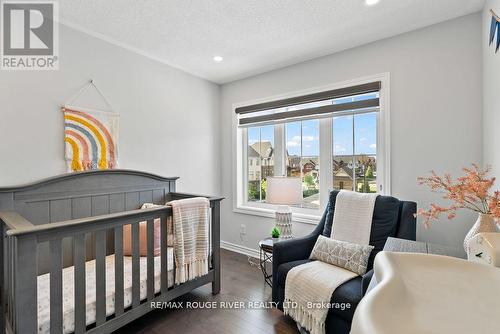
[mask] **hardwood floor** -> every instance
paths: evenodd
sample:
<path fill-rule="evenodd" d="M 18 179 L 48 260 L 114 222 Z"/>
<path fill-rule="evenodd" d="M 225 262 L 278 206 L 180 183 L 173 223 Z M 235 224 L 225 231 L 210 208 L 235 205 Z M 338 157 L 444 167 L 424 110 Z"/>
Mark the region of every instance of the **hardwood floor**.
<path fill-rule="evenodd" d="M 219 302 L 252 302 L 271 301 L 271 288 L 265 283 L 259 268 L 249 264 L 246 256 L 221 249 L 222 283 L 221 293 L 215 297 L 211 293 L 211 285 L 204 286 L 174 301 L 183 302 L 184 309 L 167 309 L 154 311 L 117 331 L 116 333 L 167 334 L 171 333 L 180 334 L 211 334 L 260 333 L 295 334 L 299 333 L 296 328 L 295 323 L 278 310 L 274 309 L 237 309 L 233 308 L 205 309 L 185 308 L 187 302 L 207 302 L 212 301 Z"/>

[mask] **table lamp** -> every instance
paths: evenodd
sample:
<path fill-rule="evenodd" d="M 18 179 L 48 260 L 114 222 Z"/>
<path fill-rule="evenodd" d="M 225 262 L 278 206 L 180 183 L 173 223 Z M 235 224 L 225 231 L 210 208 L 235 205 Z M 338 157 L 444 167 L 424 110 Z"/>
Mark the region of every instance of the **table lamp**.
<path fill-rule="evenodd" d="M 302 192 L 302 183 L 300 178 L 296 177 L 267 177 L 266 203 L 278 205 L 276 212 L 276 227 L 281 231 L 281 238 L 292 238 L 292 213 L 289 205 L 301 204 L 303 199 Z"/>

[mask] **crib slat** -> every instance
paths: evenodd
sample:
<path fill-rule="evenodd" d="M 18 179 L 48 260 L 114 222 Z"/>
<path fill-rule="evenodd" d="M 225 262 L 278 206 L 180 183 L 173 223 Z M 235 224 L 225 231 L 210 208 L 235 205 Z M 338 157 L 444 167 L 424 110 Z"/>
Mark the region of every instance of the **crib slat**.
<path fill-rule="evenodd" d="M 15 319 L 14 317 L 16 308 L 15 301 L 15 279 L 16 269 L 15 265 L 16 261 L 15 254 L 15 244 L 13 238 L 9 237 L 9 260 L 10 264 L 9 285 L 10 290 L 9 291 L 10 300 L 9 307 L 10 319 L 11 323 L 15 326 Z"/>
<path fill-rule="evenodd" d="M 49 250 L 50 248 L 50 333 L 62 333 L 63 316 L 62 303 L 63 305 L 62 292 L 62 250 L 61 239 L 50 240 Z"/>
<path fill-rule="evenodd" d="M 132 307 L 134 308 L 140 305 L 140 274 L 139 239 L 139 223 L 134 223 L 131 228 L 132 236 Z"/>
<path fill-rule="evenodd" d="M 160 234 L 160 245 L 161 267 L 161 293 L 164 294 L 168 291 L 168 260 L 167 255 L 168 257 L 167 240 L 168 236 L 167 235 L 167 221 L 166 217 L 161 217 Z"/>
<path fill-rule="evenodd" d="M 124 290 L 123 251 L 123 225 L 114 229 L 115 237 L 115 300 L 115 315 L 118 316 L 122 315 L 124 311 Z"/>
<path fill-rule="evenodd" d="M 12 253 L 11 239 L 10 237 L 6 237 L 7 249 L 7 254 L 6 258 L 7 264 L 7 291 L 6 289 L 7 295 L 6 294 L 7 300 L 7 313 L 8 319 L 12 324 L 12 306 L 13 308 L 12 302 L 13 284 L 11 279 L 13 271 L 12 268 L 12 257 L 13 251 Z"/>
<path fill-rule="evenodd" d="M 37 333 L 37 270 L 38 266 L 36 253 L 37 247 L 37 239 L 33 236 L 29 236 L 24 238 L 18 238 L 15 242 L 15 255 L 16 259 L 15 268 L 14 296 L 15 304 L 15 329 L 16 333 Z"/>
<path fill-rule="evenodd" d="M 218 201 L 214 203 L 212 210 L 212 218 L 211 216 L 212 228 L 211 232 L 212 234 L 212 251 L 213 249 L 212 258 L 212 264 L 214 271 L 214 279 L 212 283 L 212 293 L 215 295 L 220 292 L 221 279 L 220 272 L 221 268 L 220 255 L 220 202 Z"/>
<path fill-rule="evenodd" d="M 84 333 L 86 330 L 86 286 L 85 288 L 86 281 L 85 262 L 86 258 L 85 247 L 85 235 L 83 234 L 74 236 L 73 254 L 74 258 L 74 300 L 75 298 L 74 305 L 75 310 L 74 314 L 75 330 L 75 334 Z"/>
<path fill-rule="evenodd" d="M 148 220 L 147 223 L 147 296 L 148 300 L 152 300 L 154 297 L 154 285 L 155 281 L 154 276 L 154 260 L 155 262 L 154 255 L 154 220 Z"/>
<path fill-rule="evenodd" d="M 95 232 L 96 264 L 96 287 L 95 291 L 96 295 L 96 325 L 99 326 L 103 324 L 106 320 L 106 272 L 106 240 L 107 230 L 103 230 Z"/>
<path fill-rule="evenodd" d="M 6 308 L 5 310 L 6 301 L 4 300 L 5 296 L 4 292 L 6 288 L 4 285 L 6 282 L 6 275 L 7 273 L 3 270 L 7 267 L 3 267 L 7 264 L 5 260 L 4 255 L 4 245 L 5 237 L 4 222 L 0 219 L 0 250 L 2 250 L 0 257 L 0 334 L 5 334 L 5 322 Z M 5 248 L 7 245 L 5 242 Z"/>

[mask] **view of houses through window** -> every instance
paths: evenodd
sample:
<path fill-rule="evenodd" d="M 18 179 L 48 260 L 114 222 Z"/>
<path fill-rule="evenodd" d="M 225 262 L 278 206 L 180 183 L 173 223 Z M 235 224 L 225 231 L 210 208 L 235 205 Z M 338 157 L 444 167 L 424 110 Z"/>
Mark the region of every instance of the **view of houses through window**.
<path fill-rule="evenodd" d="M 339 189 L 353 190 L 359 192 L 377 192 L 377 112 L 361 112 L 332 117 L 332 171 L 333 177 L 331 189 Z M 289 122 L 284 124 L 284 159 L 278 159 L 284 162 L 283 170 L 288 177 L 301 177 L 302 183 L 303 203 L 299 206 L 303 208 L 318 209 L 320 205 L 320 146 L 320 123 L 318 119 Z M 265 202 L 266 196 L 266 180 L 268 176 L 273 176 L 275 172 L 275 132 L 274 125 L 247 127 L 247 140 L 248 144 L 247 155 L 247 176 L 248 184 L 247 201 Z M 338 99 L 332 103 L 342 103 L 364 99 L 378 97 L 378 93 Z"/>
<path fill-rule="evenodd" d="M 342 189 L 353 190 L 360 192 L 377 192 L 377 184 L 376 177 L 377 173 L 376 156 L 376 133 L 377 117 L 376 113 L 363 114 L 335 117 L 333 119 L 333 188 L 338 190 Z"/>
<path fill-rule="evenodd" d="M 316 209 L 320 207 L 319 195 L 319 124 L 319 120 L 309 120 L 287 123 L 285 125 L 286 147 L 286 175 L 289 177 L 300 177 L 302 181 L 303 202 L 300 207 Z"/>
<path fill-rule="evenodd" d="M 248 176 L 248 201 L 264 201 L 266 197 L 266 177 L 274 175 L 274 126 L 263 126 L 261 127 L 254 127 L 248 128 L 248 147 L 247 154 Z"/>

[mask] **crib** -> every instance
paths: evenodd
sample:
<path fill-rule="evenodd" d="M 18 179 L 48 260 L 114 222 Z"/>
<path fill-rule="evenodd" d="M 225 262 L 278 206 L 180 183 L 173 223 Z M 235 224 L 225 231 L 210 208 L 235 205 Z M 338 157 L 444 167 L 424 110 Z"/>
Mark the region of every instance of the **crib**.
<path fill-rule="evenodd" d="M 20 187 L 0 188 L 0 249 L 4 249 L 0 261 L 0 295 L 1 333 L 110 333 L 151 311 L 153 303 L 170 301 L 199 287 L 211 283 L 213 295 L 220 292 L 220 205 L 222 198 L 206 196 L 210 202 L 210 220 L 209 233 L 210 245 L 208 274 L 180 284 L 175 284 L 175 263 L 172 249 L 167 242 L 168 229 L 167 218 L 172 216 L 172 208 L 163 204 L 172 200 L 203 196 L 176 192 L 176 177 L 167 178 L 144 172 L 128 170 L 109 170 L 66 174 Z M 139 252 L 139 224 L 146 224 L 147 242 L 146 256 Z M 131 233 L 131 254 L 124 256 L 123 240 L 124 226 L 129 226 Z M 154 221 L 160 219 L 160 255 L 154 253 L 153 244 L 155 234 Z M 140 209 L 143 203 L 153 203 L 161 206 L 147 209 Z"/>

